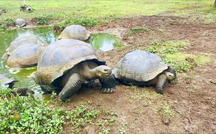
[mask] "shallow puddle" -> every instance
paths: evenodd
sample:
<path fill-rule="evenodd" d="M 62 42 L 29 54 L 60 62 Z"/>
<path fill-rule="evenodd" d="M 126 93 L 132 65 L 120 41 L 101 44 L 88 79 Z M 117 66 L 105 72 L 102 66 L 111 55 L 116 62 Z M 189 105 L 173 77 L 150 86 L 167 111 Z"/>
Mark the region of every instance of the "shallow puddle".
<path fill-rule="evenodd" d="M 27 29 L 21 29 L 9 31 L 0 31 L 0 58 L 3 55 L 6 49 L 15 38 L 19 35 L 24 33 L 28 31 L 32 32 L 40 37 L 45 41 L 45 42 L 50 43 L 54 42 L 56 40 L 56 36 L 53 31 L 52 28 L 48 27 L 41 27 L 43 28 Z M 14 78 L 15 79 L 19 81 L 15 84 L 15 87 L 28 87 L 34 90 L 40 91 L 39 90 L 41 89 L 35 83 L 29 76 L 35 71 L 36 71 L 36 67 L 33 67 L 20 70 L 18 73 L 13 73 L 13 71 L 12 70 L 7 68 L 3 60 L 1 58 L 0 62 L 0 73 L 5 75 L 5 76 Z"/>
<path fill-rule="evenodd" d="M 91 40 L 90 39 L 90 44 L 92 44 L 94 48 L 104 51 L 108 51 L 114 49 L 116 47 L 120 47 L 124 45 L 121 42 L 120 38 L 119 38 L 116 36 L 111 34 L 103 33 L 99 33 L 97 34 L 93 34 Z"/>

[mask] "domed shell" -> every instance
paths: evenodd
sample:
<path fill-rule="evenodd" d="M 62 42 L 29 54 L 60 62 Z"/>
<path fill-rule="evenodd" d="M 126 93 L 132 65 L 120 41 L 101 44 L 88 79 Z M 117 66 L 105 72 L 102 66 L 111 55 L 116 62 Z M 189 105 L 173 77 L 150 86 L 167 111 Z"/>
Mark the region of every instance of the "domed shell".
<path fill-rule="evenodd" d="M 59 39 L 75 39 L 83 41 L 87 40 L 90 36 L 90 32 L 84 27 L 80 25 L 69 25 L 71 26 L 67 26 L 62 32 L 58 38 Z"/>
<path fill-rule="evenodd" d="M 120 78 L 125 78 L 135 80 L 141 82 L 145 82 L 153 79 L 159 74 L 165 70 L 169 68 L 168 67 L 162 60 L 158 55 L 146 51 L 136 50 L 125 55 L 120 61 L 117 66 L 116 77 L 122 79 Z"/>
<path fill-rule="evenodd" d="M 20 28 L 26 26 L 27 24 L 26 20 L 22 19 L 23 18 L 20 18 L 16 19 L 15 23 L 16 27 Z"/>
<path fill-rule="evenodd" d="M 13 42 L 12 40 L 11 44 L 9 48 L 8 47 L 5 54 L 7 58 L 7 65 L 10 67 L 28 67 L 37 64 L 38 58 L 42 50 L 47 44 L 44 42 L 37 36 L 32 33 L 25 33 L 18 36 Z"/>
<path fill-rule="evenodd" d="M 51 84 L 54 80 L 63 75 L 64 72 L 72 68 L 79 63 L 83 61 L 88 60 L 97 59 L 95 50 L 91 45 L 84 42 L 78 40 L 68 39 L 63 39 L 57 41 L 46 48 L 42 54 L 39 60 L 38 64 L 37 71 L 35 74 L 37 80 L 36 81 L 37 83 L 47 85 L 47 84 Z"/>
<path fill-rule="evenodd" d="M 18 37 L 11 42 L 10 46 L 6 49 L 6 53 L 10 53 L 11 52 L 20 46 L 26 43 L 26 42 L 30 42 L 36 44 L 41 44 L 43 46 L 48 45 L 44 42 L 37 36 L 31 32 L 23 32 L 25 33 L 20 33 Z"/>

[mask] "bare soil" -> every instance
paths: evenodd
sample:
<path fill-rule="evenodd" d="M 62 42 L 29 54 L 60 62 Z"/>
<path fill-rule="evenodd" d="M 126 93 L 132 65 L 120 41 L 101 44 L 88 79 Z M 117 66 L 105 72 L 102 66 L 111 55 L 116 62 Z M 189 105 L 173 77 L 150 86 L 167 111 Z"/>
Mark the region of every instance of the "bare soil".
<path fill-rule="evenodd" d="M 125 18 L 108 24 L 104 26 L 95 27 L 90 30 L 100 30 L 124 28 L 128 30 L 131 28 L 145 26 L 150 27 L 154 30 L 141 32 L 131 35 L 127 35 L 125 31 L 122 36 L 123 40 L 127 45 L 121 48 L 117 48 L 111 51 L 103 53 L 100 57 L 107 61 L 108 65 L 114 67 L 117 62 L 127 53 L 133 50 L 138 49 L 145 50 L 150 42 L 157 41 L 180 40 L 190 40 L 190 45 L 185 47 L 183 51 L 189 53 L 195 54 L 206 53 L 211 54 L 212 62 L 196 67 L 189 72 L 181 73 L 178 74 L 178 83 L 174 85 L 170 85 L 164 95 L 160 95 L 154 92 L 154 88 L 141 88 L 139 87 L 119 85 L 115 93 L 111 94 L 102 94 L 98 88 L 83 90 L 74 96 L 72 100 L 62 105 L 61 107 L 71 111 L 76 106 L 80 104 L 90 102 L 88 105 L 96 109 L 106 110 L 110 110 L 115 112 L 117 116 L 117 121 L 106 127 L 111 129 L 111 134 L 119 134 L 123 130 L 128 134 L 183 134 L 187 133 L 196 134 L 216 134 L 216 64 L 215 60 L 216 56 L 216 24 L 205 24 L 197 20 L 197 22 L 192 22 L 187 18 L 167 16 L 140 16 L 136 17 Z M 164 104 L 169 105 L 173 111 L 174 114 L 169 116 L 164 116 L 162 108 L 163 109 Z M 102 129 L 96 126 L 91 126 L 93 127 L 84 133 L 98 133 Z M 73 133 L 71 126 L 66 126 L 64 133 Z"/>

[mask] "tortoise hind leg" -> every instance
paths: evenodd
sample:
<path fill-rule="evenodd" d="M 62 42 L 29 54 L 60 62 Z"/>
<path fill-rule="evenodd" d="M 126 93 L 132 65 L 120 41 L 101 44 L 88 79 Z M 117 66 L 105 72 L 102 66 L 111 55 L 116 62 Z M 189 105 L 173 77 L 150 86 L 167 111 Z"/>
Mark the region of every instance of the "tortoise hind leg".
<path fill-rule="evenodd" d="M 116 86 L 118 83 L 115 79 L 113 75 L 110 75 L 110 76 L 103 78 L 99 79 L 101 83 L 102 87 L 102 92 L 105 93 L 111 93 L 115 91 L 116 87 Z"/>
<path fill-rule="evenodd" d="M 80 78 L 79 74 L 75 73 L 71 75 L 67 82 L 62 90 L 59 94 L 59 98 L 61 101 L 65 101 L 72 95 L 81 88 L 82 83 L 83 83 Z"/>
<path fill-rule="evenodd" d="M 164 89 L 166 86 L 168 82 L 167 76 L 164 74 L 160 74 L 158 77 L 158 79 L 156 85 L 156 92 L 162 94 L 164 93 Z"/>

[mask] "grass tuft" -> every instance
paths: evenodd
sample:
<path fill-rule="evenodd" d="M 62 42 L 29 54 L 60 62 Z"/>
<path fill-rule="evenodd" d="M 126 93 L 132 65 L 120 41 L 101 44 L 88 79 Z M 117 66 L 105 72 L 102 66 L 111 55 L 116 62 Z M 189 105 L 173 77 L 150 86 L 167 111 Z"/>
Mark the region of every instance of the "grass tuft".
<path fill-rule="evenodd" d="M 159 54 L 165 62 L 175 68 L 177 72 L 185 72 L 190 70 L 200 64 L 204 64 L 211 61 L 208 55 L 201 54 L 197 55 L 189 54 L 181 52 L 181 51 L 185 45 L 186 46 L 190 43 L 187 41 L 182 40 L 184 41 L 173 41 L 159 42 L 155 42 L 151 43 L 149 48 L 147 50 L 153 53 Z"/>

